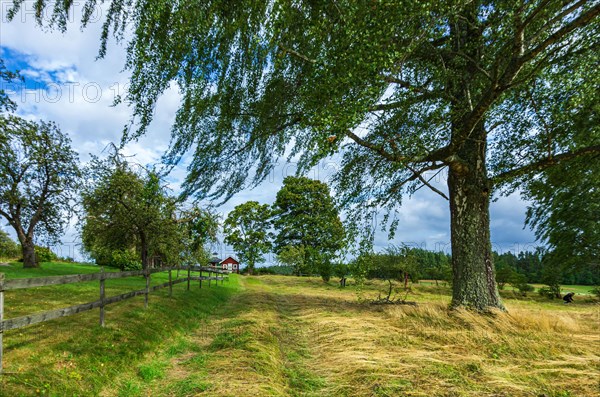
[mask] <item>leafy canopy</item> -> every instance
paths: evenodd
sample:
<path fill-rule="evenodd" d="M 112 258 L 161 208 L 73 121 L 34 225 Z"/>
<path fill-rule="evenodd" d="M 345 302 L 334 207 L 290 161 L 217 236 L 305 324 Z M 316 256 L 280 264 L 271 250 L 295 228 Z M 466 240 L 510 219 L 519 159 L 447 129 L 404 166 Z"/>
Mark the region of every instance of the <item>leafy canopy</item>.
<path fill-rule="evenodd" d="M 588 71 L 598 69 L 599 1 L 540 0 L 527 2 L 495 1 L 362 1 L 300 2 L 242 0 L 234 2 L 210 1 L 151 1 L 111 0 L 104 22 L 99 56 L 104 56 L 110 36 L 123 41 L 130 26 L 132 34 L 128 42 L 126 68 L 132 71 L 131 88 L 125 100 L 134 109 L 133 128 L 127 138 L 140 137 L 151 123 L 158 97 L 176 81 L 183 99 L 172 129 L 173 139 L 166 160 L 174 164 L 188 150 L 194 151 L 184 189 L 197 197 L 228 198 L 240 189 L 262 182 L 281 155 L 300 156 L 299 173 L 342 148 L 343 159 L 335 180 L 340 199 L 349 207 L 355 205 L 361 210 L 400 203 L 402 191 L 412 192 L 425 185 L 445 195 L 426 181 L 425 173 L 460 163 L 457 153 L 471 138 L 488 142 L 488 173 L 495 187 L 536 173 L 560 161 L 600 151 L 597 137 L 575 151 L 570 144 L 577 130 L 562 127 L 553 115 L 571 119 L 571 125 L 592 126 L 583 104 L 574 103 L 570 112 L 560 112 L 555 102 L 542 100 L 547 91 L 564 92 L 564 96 L 593 91 L 597 84 L 572 70 Z M 48 25 L 65 30 L 73 1 L 52 3 L 35 0 L 40 25 L 43 15 L 51 15 Z M 98 2 L 89 0 L 84 3 L 83 26 L 88 23 Z M 14 17 L 23 1 L 13 0 L 14 6 L 7 16 Z"/>
<path fill-rule="evenodd" d="M 324 183 L 304 177 L 286 177 L 273 205 L 274 215 L 274 220 L 273 224 L 276 231 L 274 239 L 274 248 L 276 253 L 280 253 L 289 246 L 301 248 L 305 256 L 303 265 L 312 271 L 317 272 L 326 277 L 331 274 L 330 262 L 335 256 L 346 244 L 344 227 L 340 219 L 338 211 L 330 194 L 328 186 Z"/>

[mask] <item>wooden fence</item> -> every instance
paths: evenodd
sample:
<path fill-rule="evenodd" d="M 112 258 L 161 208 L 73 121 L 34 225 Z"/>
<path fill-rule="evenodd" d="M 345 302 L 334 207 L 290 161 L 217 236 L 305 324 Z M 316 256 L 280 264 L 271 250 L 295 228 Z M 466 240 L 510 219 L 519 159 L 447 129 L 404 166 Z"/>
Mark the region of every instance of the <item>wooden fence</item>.
<path fill-rule="evenodd" d="M 147 307 L 149 293 L 163 288 L 169 287 L 169 296 L 172 296 L 172 287 L 176 284 L 187 282 L 187 290 L 190 290 L 190 280 L 199 281 L 200 289 L 204 280 L 208 281 L 210 287 L 212 281 L 219 282 L 228 279 L 229 271 L 211 267 L 199 267 L 187 266 L 185 267 L 166 267 L 147 269 L 136 271 L 104 272 L 102 268 L 100 273 L 68 275 L 33 278 L 22 278 L 6 280 L 4 274 L 0 272 L 0 374 L 2 370 L 3 338 L 4 331 L 21 328 L 30 325 L 94 309 L 99 307 L 99 322 L 101 326 L 105 326 L 105 319 L 104 306 L 141 295 L 145 296 L 144 306 Z M 86 282 L 99 281 L 99 300 L 72 306 L 14 318 L 4 319 L 4 291 Z M 144 289 L 133 291 L 110 297 L 105 297 L 105 280 L 125 277 L 144 276 L 146 284 Z M 150 287 L 151 274 L 168 271 L 168 277 L 170 281 Z M 172 271 L 187 271 L 187 276 L 173 280 Z M 199 276 L 194 276 L 192 272 L 199 272 Z M 209 276 L 201 276 L 204 271 Z"/>

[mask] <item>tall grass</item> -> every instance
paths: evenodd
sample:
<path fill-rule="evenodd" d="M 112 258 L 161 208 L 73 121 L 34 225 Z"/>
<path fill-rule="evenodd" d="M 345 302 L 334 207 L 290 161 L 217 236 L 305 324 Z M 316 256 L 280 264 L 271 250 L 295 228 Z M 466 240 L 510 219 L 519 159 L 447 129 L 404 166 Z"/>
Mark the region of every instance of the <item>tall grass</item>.
<path fill-rule="evenodd" d="M 11 374 L 0 377 L 0 395 L 179 396 L 488 396 L 594 397 L 599 395 L 600 351 L 600 305 L 590 297 L 580 297 L 572 306 L 534 296 L 522 298 L 510 293 L 504 294 L 508 311 L 481 315 L 466 311 L 449 311 L 450 290 L 443 286 L 414 285 L 410 300 L 418 301 L 418 306 L 372 305 L 368 302 L 386 285 L 374 280 L 359 288 L 354 284 L 342 290 L 335 282 L 327 284 L 318 279 L 276 276 L 234 277 L 228 285 L 186 292 L 184 285 L 175 286 L 172 300 L 163 291 L 151 296 L 150 307 L 145 310 L 141 298 L 115 305 L 107 310 L 107 329 L 97 327 L 97 312 L 91 312 L 5 333 L 6 363 Z M 78 290 L 56 287 L 26 295 L 7 296 L 7 303 L 14 313 L 32 309 L 38 302 L 47 307 L 96 296 L 97 284 L 81 285 Z M 113 284 L 113 290 L 138 288 L 139 279 L 122 285 Z"/>

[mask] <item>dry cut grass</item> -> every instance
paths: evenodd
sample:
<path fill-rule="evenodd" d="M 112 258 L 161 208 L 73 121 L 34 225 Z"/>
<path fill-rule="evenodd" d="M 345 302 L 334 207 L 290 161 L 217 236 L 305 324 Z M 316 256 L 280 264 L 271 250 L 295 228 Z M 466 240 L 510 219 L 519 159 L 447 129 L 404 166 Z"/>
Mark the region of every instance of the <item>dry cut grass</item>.
<path fill-rule="evenodd" d="M 590 397 L 599 396 L 600 360 L 600 305 L 589 297 L 579 297 L 573 306 L 534 298 L 520 299 L 506 293 L 507 312 L 481 315 L 466 311 L 448 311 L 449 288 L 429 285 L 415 286 L 408 300 L 418 301 L 418 306 L 372 305 L 367 300 L 376 297 L 384 283 L 371 282 L 359 289 L 355 284 L 341 290 L 334 281 L 327 285 L 319 279 L 277 276 L 233 277 L 230 283 L 213 289 L 176 290 L 174 298 L 154 296 L 149 309 L 144 310 L 139 300 L 127 305 L 116 305 L 107 313 L 111 323 L 106 329 L 90 326 L 98 313 L 88 313 L 5 334 L 7 366 L 14 374 L 0 378 L 0 396 L 54 395 L 107 396 L 332 396 L 475 396 Z M 44 297 L 48 304 L 65 304 L 76 291 L 58 289 Z M 13 304 L 14 315 L 37 300 L 32 298 Z"/>
<path fill-rule="evenodd" d="M 351 287 L 343 290 L 315 279 L 268 276 L 245 279 L 244 291 L 231 300 L 216 326 L 216 333 L 202 336 L 208 355 L 205 365 L 207 389 L 199 394 L 214 396 L 516 396 L 598 396 L 600 364 L 599 306 L 591 301 L 566 307 L 557 302 L 506 300 L 508 312 L 484 316 L 467 311 L 448 312 L 449 297 L 433 287 L 416 287 L 414 299 L 420 301 L 418 306 L 375 306 L 357 301 L 356 290 Z M 375 296 L 380 285 L 374 283 L 365 287 L 363 296 Z"/>

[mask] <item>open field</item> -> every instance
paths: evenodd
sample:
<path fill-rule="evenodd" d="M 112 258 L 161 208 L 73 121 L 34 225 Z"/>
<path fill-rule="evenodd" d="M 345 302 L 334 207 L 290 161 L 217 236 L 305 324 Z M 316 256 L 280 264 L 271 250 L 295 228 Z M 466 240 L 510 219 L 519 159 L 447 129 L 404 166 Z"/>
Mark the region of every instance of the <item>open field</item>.
<path fill-rule="evenodd" d="M 577 295 L 592 295 L 591 291 L 595 286 L 581 285 L 561 285 L 561 291 L 564 293 L 573 292 Z M 426 285 L 431 286 L 436 285 L 435 280 L 420 280 L 419 283 L 421 285 Z M 537 284 L 533 283 L 535 284 L 531 284 L 535 289 L 535 294 L 541 288 L 546 286 L 542 284 Z M 506 283 L 504 290 L 509 291 L 515 290 L 513 287 Z M 438 281 L 437 285 L 444 285 L 447 283 L 443 281 Z"/>
<path fill-rule="evenodd" d="M 506 396 L 589 397 L 600 396 L 600 305 L 589 296 L 581 297 L 572 306 L 534 296 L 517 300 L 510 291 L 502 292 L 509 312 L 485 317 L 466 312 L 448 313 L 449 288 L 417 285 L 407 299 L 419 302 L 418 306 L 371 305 L 357 298 L 375 298 L 383 283 L 368 283 L 359 291 L 354 284 L 341 290 L 334 281 L 325 285 L 320 279 L 277 276 L 233 277 L 222 286 L 185 291 L 184 285 L 175 286 L 170 300 L 165 289 L 151 295 L 149 308 L 144 310 L 142 297 L 106 307 L 107 328 L 98 327 L 97 310 L 5 333 L 5 374 L 0 379 L 0 396 L 50 395 L 55 396 L 330 396 Z M 97 299 L 97 283 L 13 291 L 6 294 L 7 317 Z M 107 295 L 141 287 L 143 279 L 122 279 L 107 285 Z M 82 272 L 80 266 L 66 265 L 62 271 Z M 7 277 L 15 277 L 16 270 L 8 270 Z"/>

